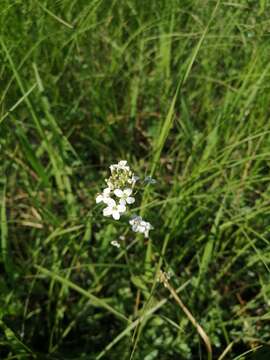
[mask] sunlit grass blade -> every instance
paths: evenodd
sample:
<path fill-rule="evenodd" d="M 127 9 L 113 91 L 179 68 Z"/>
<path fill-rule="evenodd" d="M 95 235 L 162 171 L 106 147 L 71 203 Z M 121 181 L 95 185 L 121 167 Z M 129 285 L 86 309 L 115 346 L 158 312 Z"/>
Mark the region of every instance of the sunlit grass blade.
<path fill-rule="evenodd" d="M 8 235 L 8 222 L 7 218 L 6 201 L 6 184 L 4 184 L 4 185 L 1 192 L 1 227 L 0 232 L 1 230 L 1 259 L 3 263 L 6 272 L 10 280 L 12 280 L 14 275 L 13 270 L 13 268 L 11 258 L 10 247 Z"/>
<path fill-rule="evenodd" d="M 37 359 L 36 355 L 28 346 L 23 343 L 11 328 L 7 326 L 5 322 L 2 320 L 0 320 L 0 328 L 2 328 L 2 330 L 6 339 L 7 343 L 9 347 L 16 355 L 20 359 L 29 359 L 29 356 L 34 359 Z"/>

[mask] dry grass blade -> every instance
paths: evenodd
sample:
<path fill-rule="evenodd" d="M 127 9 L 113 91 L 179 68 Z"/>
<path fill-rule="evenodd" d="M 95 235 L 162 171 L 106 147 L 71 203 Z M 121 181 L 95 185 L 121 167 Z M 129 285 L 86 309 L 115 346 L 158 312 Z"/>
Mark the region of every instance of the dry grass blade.
<path fill-rule="evenodd" d="M 160 272 L 160 280 L 164 285 L 168 289 L 175 300 L 185 314 L 196 329 L 198 333 L 204 342 L 207 349 L 208 355 L 208 360 L 212 360 L 212 348 L 210 340 L 208 336 L 204 330 L 201 326 L 196 320 L 189 310 L 182 301 L 174 289 L 170 284 L 166 275 L 161 271 Z"/>
<path fill-rule="evenodd" d="M 225 359 L 226 355 L 231 351 L 234 344 L 234 342 L 230 342 L 232 343 L 228 344 L 228 346 L 227 346 L 219 357 L 218 360 L 222 360 Z"/>
<path fill-rule="evenodd" d="M 107 345 L 103 351 L 97 356 L 97 360 L 98 360 L 105 356 L 106 353 L 114 346 L 124 337 L 126 336 L 141 323 L 148 318 L 166 304 L 169 300 L 169 298 L 165 298 L 167 299 L 163 299 L 160 301 L 154 306 L 149 309 L 142 315 L 137 319 L 134 321 L 124 330 L 111 342 Z M 189 283 L 190 282 L 186 282 L 180 287 L 175 291 L 176 294 L 184 289 Z"/>

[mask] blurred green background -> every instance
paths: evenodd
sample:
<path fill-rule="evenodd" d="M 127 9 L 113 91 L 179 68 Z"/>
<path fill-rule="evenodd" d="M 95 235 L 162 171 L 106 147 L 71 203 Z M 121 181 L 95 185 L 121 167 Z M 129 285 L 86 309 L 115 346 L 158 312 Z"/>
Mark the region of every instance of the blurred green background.
<path fill-rule="evenodd" d="M 270 344 L 270 285 L 269 188 L 270 143 L 269 100 L 270 6 L 267 0 L 210 1 L 196 0 L 0 0 L 0 213 L 1 219 L 0 294 L 0 359 L 134 359 L 138 360 L 207 359 L 209 355 L 198 333 L 164 286 L 155 282 L 158 269 L 174 273 L 169 282 L 210 338 L 214 359 L 244 359 L 245 352 Z M 109 165 L 127 159 L 134 172 L 140 176 L 152 174 L 158 183 L 142 190 L 142 212 L 154 226 L 150 240 L 145 240 L 129 231 L 126 222 L 104 219 L 100 208 L 95 203 L 96 193 L 102 189 Z M 109 244 L 123 235 L 125 239 L 118 250 Z"/>

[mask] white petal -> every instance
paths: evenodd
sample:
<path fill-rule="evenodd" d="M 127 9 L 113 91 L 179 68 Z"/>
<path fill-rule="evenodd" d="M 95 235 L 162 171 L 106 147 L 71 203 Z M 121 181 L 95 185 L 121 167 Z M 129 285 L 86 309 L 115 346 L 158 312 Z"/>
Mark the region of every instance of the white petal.
<path fill-rule="evenodd" d="M 127 188 L 124 190 L 124 194 L 127 196 L 130 196 L 132 193 L 132 189 L 131 188 Z"/>
<path fill-rule="evenodd" d="M 149 236 L 149 230 L 147 230 L 144 232 L 144 235 L 147 239 Z"/>
<path fill-rule="evenodd" d="M 103 194 L 106 196 L 109 196 L 111 191 L 109 187 L 108 187 L 103 190 Z"/>
<path fill-rule="evenodd" d="M 121 204 L 117 206 L 117 211 L 122 213 L 123 212 L 127 211 L 126 210 L 126 206 L 125 206 Z"/>
<path fill-rule="evenodd" d="M 144 233 L 145 229 L 145 227 L 140 225 L 138 225 L 138 232 L 143 233 Z"/>
<path fill-rule="evenodd" d="M 138 176 L 134 176 L 134 174 L 132 177 L 128 179 L 128 183 L 134 185 L 135 185 L 135 184 L 140 178 Z"/>
<path fill-rule="evenodd" d="M 118 211 L 114 210 L 112 213 L 112 215 L 115 220 L 119 220 L 120 219 L 120 215 Z"/>
<path fill-rule="evenodd" d="M 127 203 L 130 204 L 134 203 L 135 202 L 135 198 L 133 197 L 128 197 L 126 200 Z"/>
<path fill-rule="evenodd" d="M 103 197 L 103 203 L 104 203 L 109 206 L 112 207 L 116 204 L 115 203 L 113 199 L 109 197 Z"/>
<path fill-rule="evenodd" d="M 132 226 L 132 231 L 137 232 L 139 231 L 138 226 L 136 224 Z"/>
<path fill-rule="evenodd" d="M 96 198 L 96 203 L 99 203 L 103 201 L 103 197 L 100 193 Z"/>
<path fill-rule="evenodd" d="M 103 215 L 106 216 L 110 216 L 112 213 L 112 208 L 108 206 L 109 207 L 106 207 L 103 211 Z"/>
<path fill-rule="evenodd" d="M 103 201 L 110 207 L 114 207 L 116 204 L 115 200 L 109 197 L 104 200 Z"/>
<path fill-rule="evenodd" d="M 120 199 L 119 204 L 123 206 L 127 205 L 126 204 L 126 199 L 122 199 L 124 198 Z"/>
<path fill-rule="evenodd" d="M 119 242 L 115 240 L 113 240 L 112 242 L 111 240 L 111 245 L 115 246 L 115 247 L 119 248 L 120 246 Z"/>
<path fill-rule="evenodd" d="M 145 177 L 144 182 L 147 184 L 155 184 L 158 182 L 150 176 L 146 176 L 148 177 Z"/>
<path fill-rule="evenodd" d="M 123 160 L 119 161 L 118 165 L 120 166 L 124 166 L 128 163 L 127 162 L 126 160 Z"/>
<path fill-rule="evenodd" d="M 142 220 L 141 216 L 135 215 L 134 213 L 130 219 L 130 224 L 136 224 L 138 225 Z"/>
<path fill-rule="evenodd" d="M 116 189 L 115 188 L 114 193 L 117 197 L 122 197 L 123 195 L 123 191 L 120 189 Z"/>

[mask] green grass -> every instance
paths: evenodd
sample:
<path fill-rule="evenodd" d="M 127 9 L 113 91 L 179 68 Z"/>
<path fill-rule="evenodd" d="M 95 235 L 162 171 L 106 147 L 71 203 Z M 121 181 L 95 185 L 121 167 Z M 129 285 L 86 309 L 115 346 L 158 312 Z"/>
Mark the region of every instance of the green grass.
<path fill-rule="evenodd" d="M 135 360 L 204 359 L 211 358 L 199 331 L 176 300 L 178 296 L 211 341 L 213 359 L 243 359 L 255 349 L 266 351 L 270 343 L 269 307 L 270 299 L 270 221 L 269 188 L 270 148 L 270 124 L 269 1 L 143 0 L 78 0 L 0 0 L 0 151 L 0 214 L 1 220 L 0 249 L 0 359 L 131 359 Z M 101 208 L 95 204 L 95 195 L 102 187 L 110 165 L 125 158 L 139 176 L 152 175 L 158 183 L 144 189 L 138 210 L 155 226 L 148 241 L 130 232 L 125 221 L 112 221 L 102 217 Z M 168 289 L 156 280 L 160 270 L 174 272 Z M 110 242 L 125 234 L 125 241 L 119 250 L 111 246 Z"/>

